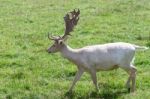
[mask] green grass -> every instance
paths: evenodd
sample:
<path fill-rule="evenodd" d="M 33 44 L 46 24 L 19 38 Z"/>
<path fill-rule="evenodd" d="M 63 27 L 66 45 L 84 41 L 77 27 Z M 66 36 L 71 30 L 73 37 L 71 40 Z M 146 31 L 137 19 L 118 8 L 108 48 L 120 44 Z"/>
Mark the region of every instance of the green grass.
<path fill-rule="evenodd" d="M 92 98 L 113 99 L 150 99 L 150 50 L 143 52 L 137 52 L 136 57 L 135 64 L 138 70 L 137 75 L 137 88 L 134 94 L 127 93 L 127 91 L 124 86 L 128 76 L 124 71 L 120 69 L 112 71 L 106 72 L 98 72 L 98 81 L 100 88 L 100 92 L 95 92 L 94 86 L 89 75 L 85 73 L 75 87 L 74 91 L 71 95 L 66 93 L 70 86 L 74 77 L 75 73 L 77 69 L 74 65 L 67 60 L 61 57 L 60 54 L 53 54 L 51 55 L 46 52 L 46 49 L 52 44 L 47 37 L 47 33 L 50 32 L 56 35 L 62 35 L 64 32 L 64 24 L 63 17 L 66 12 L 70 11 L 75 8 L 79 8 L 81 11 L 80 19 L 79 23 L 72 34 L 67 43 L 74 48 L 78 48 L 89 45 L 95 44 L 99 44 L 111 42 L 115 42 L 119 41 L 132 43 L 145 46 L 150 46 L 150 41 L 149 37 L 150 29 L 150 0 L 0 0 L 0 99 L 59 99 L 63 98 L 84 99 Z"/>

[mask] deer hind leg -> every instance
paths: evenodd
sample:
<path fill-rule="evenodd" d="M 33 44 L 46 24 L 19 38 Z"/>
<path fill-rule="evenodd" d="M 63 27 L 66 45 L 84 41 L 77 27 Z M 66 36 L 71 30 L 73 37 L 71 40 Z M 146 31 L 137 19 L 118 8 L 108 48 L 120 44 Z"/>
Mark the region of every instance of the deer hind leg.
<path fill-rule="evenodd" d="M 126 70 L 129 75 L 129 77 L 126 83 L 126 88 L 127 86 L 129 93 L 130 91 L 133 92 L 135 91 L 135 87 L 136 81 L 135 82 L 136 78 L 136 72 L 137 70 L 135 66 L 130 66 L 130 69 L 128 70 Z M 131 87 L 131 83 L 132 81 L 132 85 Z"/>
<path fill-rule="evenodd" d="M 131 92 L 134 92 L 136 87 L 135 84 L 136 86 L 136 73 L 137 69 L 133 66 L 131 66 L 131 68 L 130 72 L 131 70 L 130 75 L 132 82 Z"/>
<path fill-rule="evenodd" d="M 97 91 L 99 90 L 98 86 L 97 81 L 96 71 L 94 70 L 90 72 L 93 83 L 94 84 Z"/>
<path fill-rule="evenodd" d="M 129 93 L 130 91 L 130 89 L 131 85 L 130 87 L 131 77 L 129 75 L 127 82 L 126 81 L 126 86 L 128 90 Z"/>

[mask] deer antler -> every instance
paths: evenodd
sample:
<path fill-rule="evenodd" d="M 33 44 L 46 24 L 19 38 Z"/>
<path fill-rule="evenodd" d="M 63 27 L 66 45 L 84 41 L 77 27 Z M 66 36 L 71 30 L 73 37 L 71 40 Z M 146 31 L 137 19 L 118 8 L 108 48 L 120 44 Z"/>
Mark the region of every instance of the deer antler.
<path fill-rule="evenodd" d="M 54 36 L 53 37 L 51 33 L 48 33 L 48 38 L 51 40 L 55 40 L 59 37 Z"/>
<path fill-rule="evenodd" d="M 78 24 L 77 23 L 79 19 L 80 10 L 78 9 L 76 12 L 75 8 L 73 11 L 66 14 L 64 18 L 66 29 L 65 27 L 65 32 L 63 36 L 62 37 L 58 36 L 52 36 L 52 35 L 48 33 L 48 38 L 51 40 L 57 40 L 62 39 L 66 39 L 66 36 L 70 35 L 70 32 L 73 31 L 74 26 Z"/>
<path fill-rule="evenodd" d="M 64 18 L 66 28 L 65 31 L 64 36 L 63 34 L 62 38 L 65 39 L 67 35 L 70 35 L 70 32 L 73 31 L 74 26 L 78 24 L 77 23 L 79 19 L 80 9 L 79 11 L 79 8 L 77 12 L 75 9 L 71 12 L 67 13 L 65 17 Z"/>

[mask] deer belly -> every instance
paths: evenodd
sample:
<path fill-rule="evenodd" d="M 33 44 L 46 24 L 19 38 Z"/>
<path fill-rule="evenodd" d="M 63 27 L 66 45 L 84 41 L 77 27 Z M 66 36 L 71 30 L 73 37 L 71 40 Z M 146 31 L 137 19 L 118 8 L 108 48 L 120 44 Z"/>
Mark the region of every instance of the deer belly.
<path fill-rule="evenodd" d="M 102 71 L 100 70 L 104 71 L 116 69 L 118 68 L 118 65 L 116 63 L 110 62 L 102 62 L 98 64 L 95 64 L 96 70 L 98 71 Z"/>
<path fill-rule="evenodd" d="M 114 65 L 110 66 L 97 66 L 96 69 L 98 71 L 106 71 L 116 69 L 118 68 L 118 65 Z"/>

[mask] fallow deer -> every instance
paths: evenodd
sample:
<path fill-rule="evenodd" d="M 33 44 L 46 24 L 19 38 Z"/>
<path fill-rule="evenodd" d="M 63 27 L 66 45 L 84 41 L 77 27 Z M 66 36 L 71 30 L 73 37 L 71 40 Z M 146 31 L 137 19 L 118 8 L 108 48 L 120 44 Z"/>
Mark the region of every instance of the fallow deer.
<path fill-rule="evenodd" d="M 70 34 L 70 32 L 72 32 L 74 28 L 77 24 L 79 20 L 80 10 L 78 9 L 77 11 L 75 10 L 67 14 L 66 15 L 64 18 L 66 28 L 63 36 L 56 36 L 48 35 L 48 37 L 49 39 L 54 41 L 54 43 L 47 51 L 50 53 L 60 52 L 61 53 L 63 57 L 67 58 L 68 60 L 72 62 L 77 66 L 78 70 L 76 74 L 73 82 L 71 87 L 70 87 L 69 91 L 72 91 L 73 88 L 76 83 L 80 78 L 83 73 L 86 72 L 90 73 L 91 77 L 96 88 L 98 91 L 98 87 L 96 73 L 98 71 L 103 71 L 112 70 L 120 67 L 121 68 L 126 71 L 129 75 L 129 77 L 126 84 L 127 88 L 132 92 L 136 91 L 135 90 L 135 86 L 136 72 L 137 70 L 133 63 L 135 52 L 138 49 L 149 49 L 146 47 L 138 46 L 133 44 L 121 42 L 111 43 L 96 45 L 87 46 L 82 48 L 76 49 L 74 49 L 68 46 L 65 42 Z M 130 82 L 132 82 L 132 87 L 130 84 Z M 131 91 L 130 88 L 130 86 L 131 87 Z"/>

